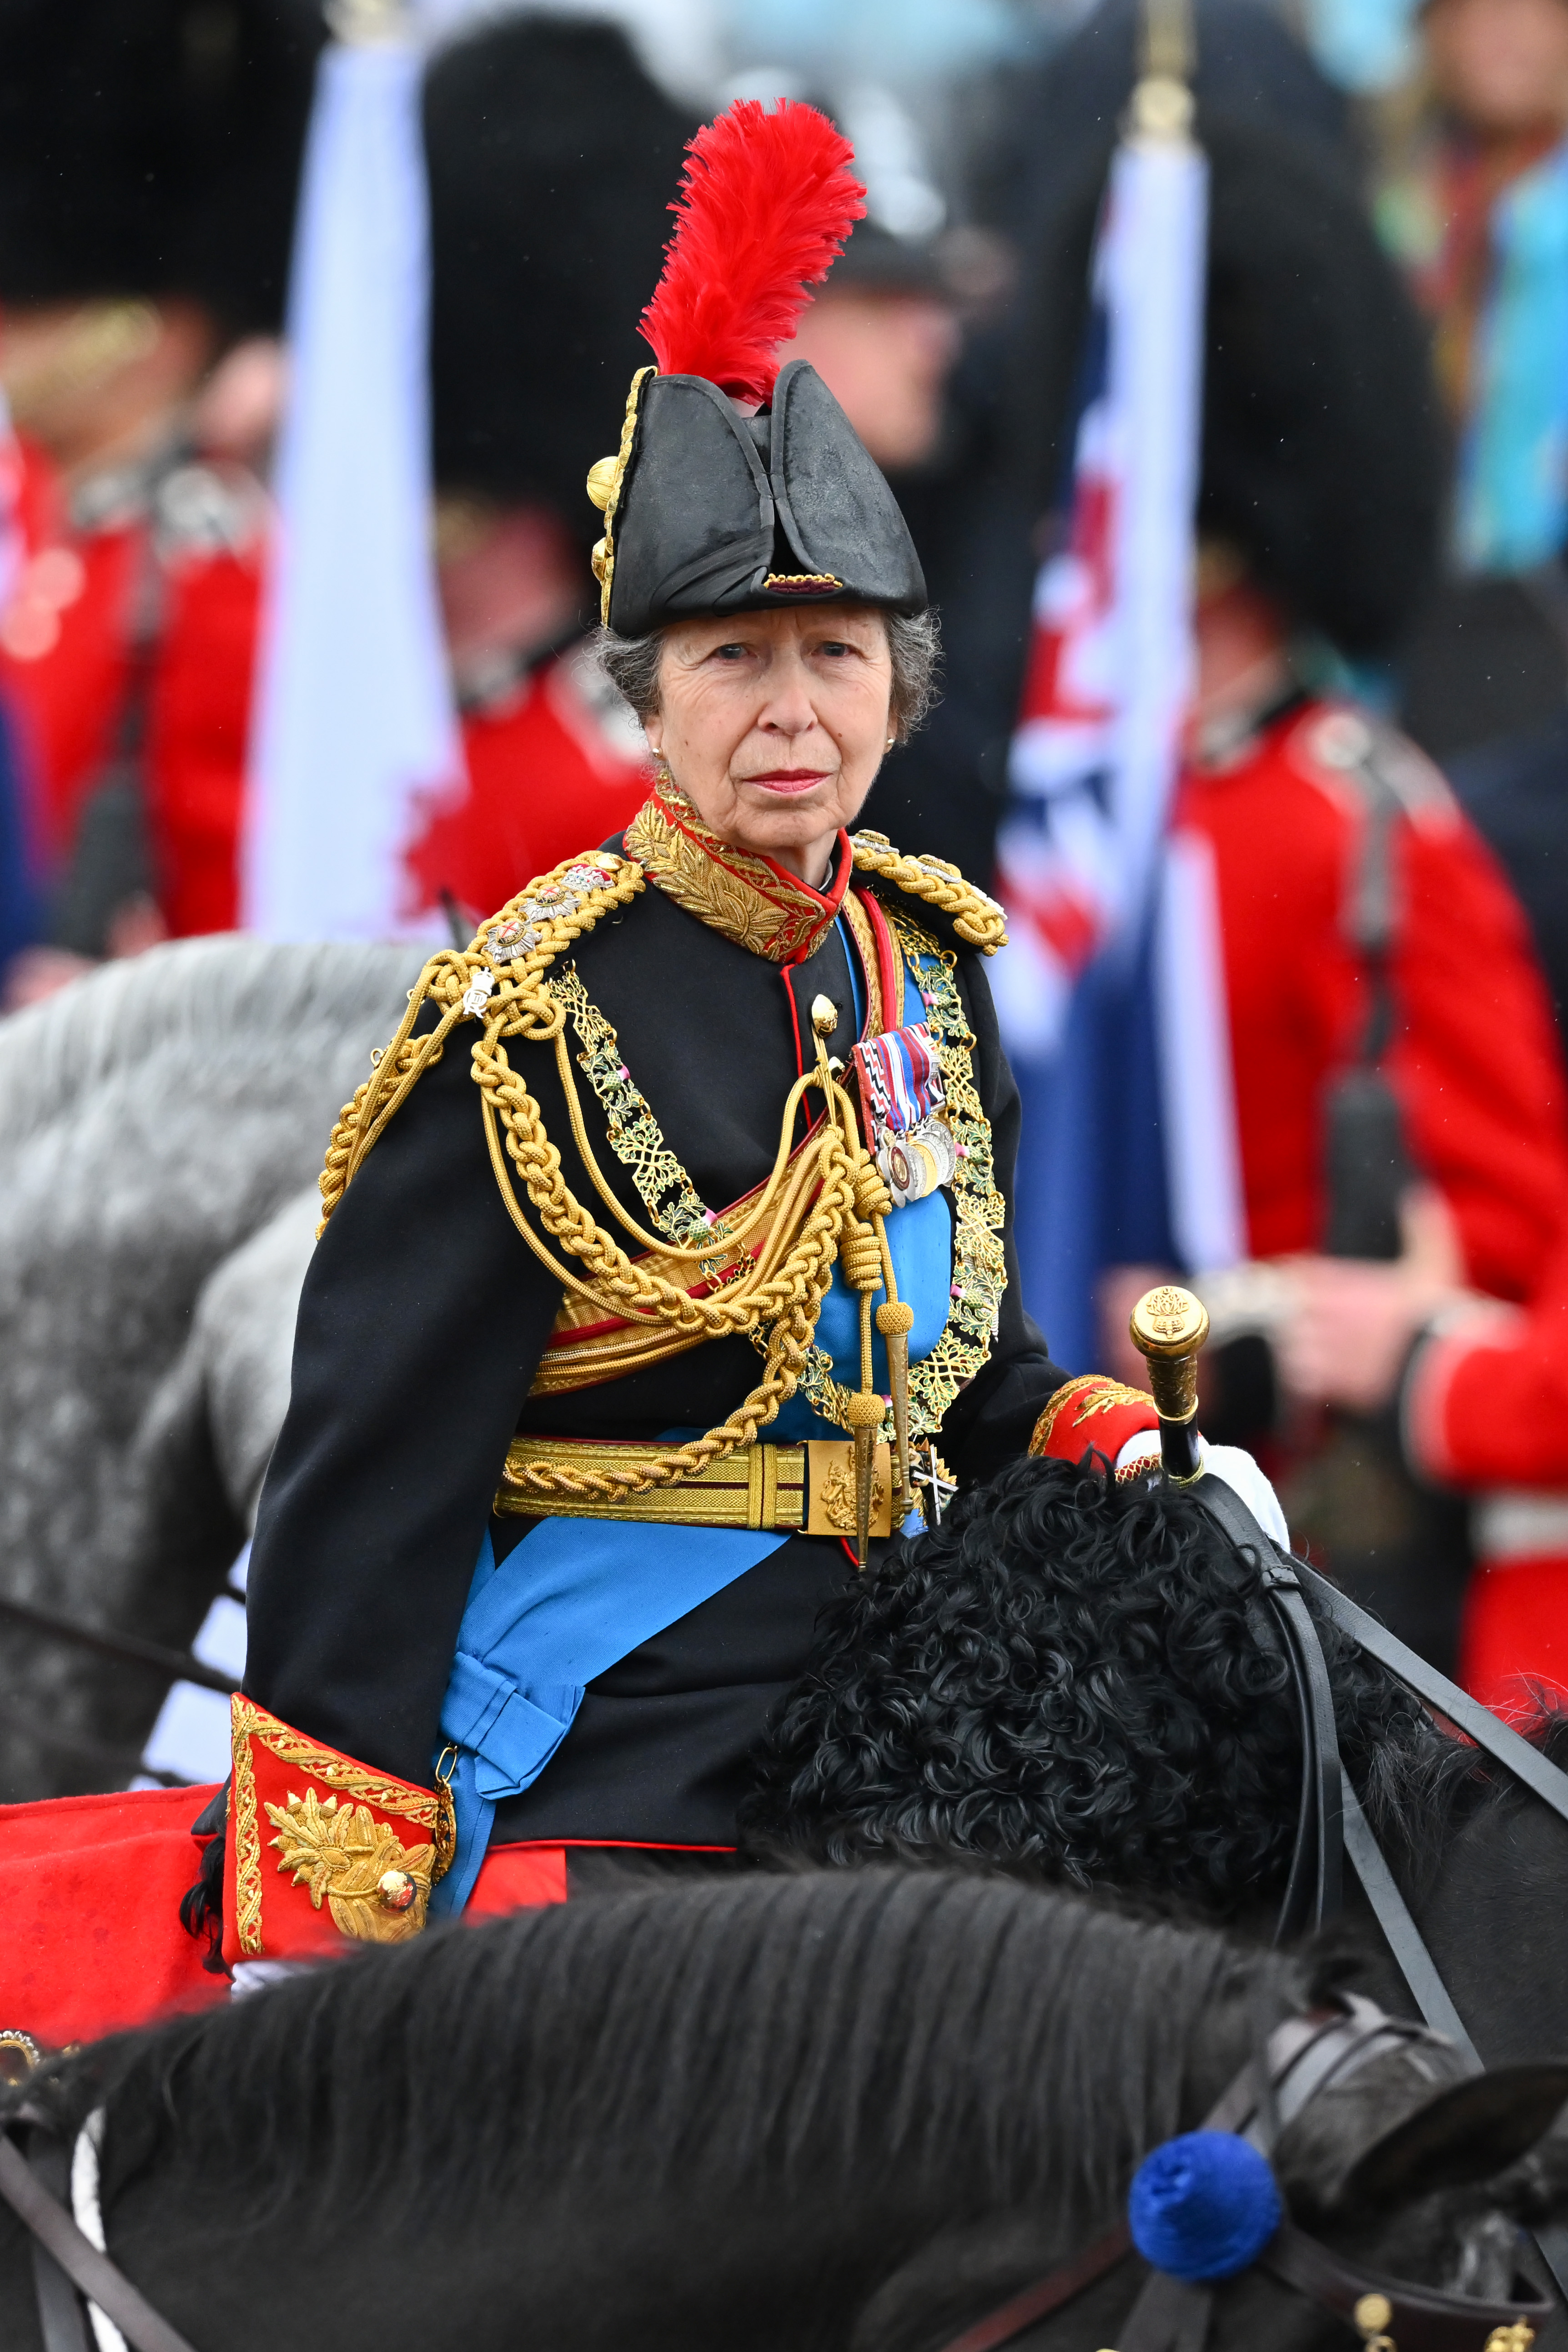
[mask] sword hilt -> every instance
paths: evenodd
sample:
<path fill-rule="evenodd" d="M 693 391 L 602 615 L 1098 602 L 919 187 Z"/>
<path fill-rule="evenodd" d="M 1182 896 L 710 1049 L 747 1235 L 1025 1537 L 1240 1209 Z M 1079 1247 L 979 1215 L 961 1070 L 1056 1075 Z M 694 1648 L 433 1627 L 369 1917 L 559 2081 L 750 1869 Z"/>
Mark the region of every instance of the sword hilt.
<path fill-rule="evenodd" d="M 1209 1317 L 1200 1299 L 1186 1289 L 1167 1284 L 1147 1293 L 1135 1305 L 1129 1321 L 1130 1339 L 1149 1363 L 1149 1382 L 1159 1417 L 1163 1467 L 1171 1478 L 1189 1482 L 1200 1470 L 1197 1426 L 1197 1360 L 1209 1330 Z"/>

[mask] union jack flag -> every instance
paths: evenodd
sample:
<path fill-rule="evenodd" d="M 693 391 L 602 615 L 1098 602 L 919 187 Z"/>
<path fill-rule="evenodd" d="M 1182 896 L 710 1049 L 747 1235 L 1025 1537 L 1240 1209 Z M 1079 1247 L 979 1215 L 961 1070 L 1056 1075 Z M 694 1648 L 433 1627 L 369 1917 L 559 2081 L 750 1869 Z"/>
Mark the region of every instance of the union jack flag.
<path fill-rule="evenodd" d="M 1027 681 L 1010 761 L 1011 796 L 998 838 L 999 890 L 1009 910 L 1009 944 L 993 968 L 998 1010 L 1025 1103 L 1015 1218 L 1026 1294 L 1065 1365 L 1092 1365 L 1098 1351 L 1093 1299 L 1100 1273 L 1113 1263 L 1185 1263 L 1175 1211 L 1204 1191 L 1177 1148 L 1192 1139 L 1168 1113 L 1182 1090 L 1169 1084 L 1167 1046 L 1193 1024 L 1170 1016 L 1159 910 L 1182 876 L 1165 845 L 1193 671 L 1191 601 L 1207 261 L 1207 162 L 1189 138 L 1130 135 L 1114 155 L 1095 248 L 1071 494 L 1063 531 L 1038 573 Z"/>

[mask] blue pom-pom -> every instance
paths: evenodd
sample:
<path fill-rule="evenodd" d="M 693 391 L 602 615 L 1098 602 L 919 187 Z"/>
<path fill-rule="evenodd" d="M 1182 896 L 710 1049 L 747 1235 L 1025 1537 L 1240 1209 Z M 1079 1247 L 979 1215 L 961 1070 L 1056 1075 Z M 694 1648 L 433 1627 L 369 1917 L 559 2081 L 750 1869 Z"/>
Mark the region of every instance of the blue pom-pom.
<path fill-rule="evenodd" d="M 1153 2266 L 1186 2282 L 1228 2279 L 1244 2269 L 1260 2254 L 1277 2231 L 1283 2215 L 1279 2192 L 1268 2160 L 1245 2138 L 1223 2131 L 1197 2131 L 1176 2137 L 1154 2149 L 1134 2176 L 1129 2197 L 1129 2223 L 1134 2247 Z"/>

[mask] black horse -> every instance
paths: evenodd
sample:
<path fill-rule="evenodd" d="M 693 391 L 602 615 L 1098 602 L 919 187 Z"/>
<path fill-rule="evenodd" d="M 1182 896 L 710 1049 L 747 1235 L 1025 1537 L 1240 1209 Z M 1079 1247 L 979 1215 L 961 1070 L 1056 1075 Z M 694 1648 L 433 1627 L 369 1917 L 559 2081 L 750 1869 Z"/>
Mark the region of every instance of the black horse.
<path fill-rule="evenodd" d="M 1073 1887 L 1119 1890 L 1153 1905 L 1267 1933 L 1278 1911 L 1294 1841 L 1301 1769 L 1300 1721 L 1285 1654 L 1263 1634 L 1261 1569 L 1229 1543 L 1191 1495 L 1164 1485 L 1116 1485 L 1094 1466 L 1026 1460 L 958 1503 L 939 1528 L 894 1553 L 824 1613 L 807 1675 L 781 1707 L 744 1825 L 753 1850 L 842 1863 L 873 1855 L 921 1861 L 971 1854 Z M 1561 1920 L 1568 1883 L 1568 1825 L 1462 1740 L 1447 1734 L 1390 1674 L 1354 1646 L 1311 1601 L 1330 1672 L 1343 1761 L 1461 2016 L 1490 2063 L 1568 2051 L 1568 1972 L 1561 1968 Z M 1568 1719 L 1543 1718 L 1537 1736 L 1549 1755 L 1568 1763 Z M 1400 1980 L 1385 1964 L 1375 1981 L 1379 2000 L 1408 2011 Z"/>
<path fill-rule="evenodd" d="M 1326 1998 L 1305 1962 L 990 1876 L 888 1870 L 745 1877 L 671 1891 L 634 1890 L 346 1960 L 217 2011 L 100 2045 L 30 2079 L 29 2095 L 70 2135 L 103 2109 L 101 2209 L 110 2257 L 200 2352 L 398 2352 L 405 2347 L 565 2352 L 935 2352 L 977 2317 L 1096 2238 L 1121 2212 L 1130 2172 L 1149 2147 L 1197 2121 L 1280 2021 Z M 1568 2084 L 1563 2068 L 1462 2080 L 1454 2053 L 1430 2044 L 1392 2051 L 1313 2098 L 1278 2141 L 1274 2166 L 1294 2221 L 1363 2266 L 1492 2299 L 1510 2294 L 1516 2223 L 1568 2200 L 1551 2151 L 1526 2155 Z M 1212 2351 L 1339 2352 L 1345 2328 L 1270 2274 L 1252 2270 L 1218 2291 Z M 1019 2342 L 1060 2352 L 1115 2342 L 1143 2273 L 1132 2256 Z M 38 2346 L 26 2240 L 0 2205 L 0 2340 L 13 2352 Z"/>

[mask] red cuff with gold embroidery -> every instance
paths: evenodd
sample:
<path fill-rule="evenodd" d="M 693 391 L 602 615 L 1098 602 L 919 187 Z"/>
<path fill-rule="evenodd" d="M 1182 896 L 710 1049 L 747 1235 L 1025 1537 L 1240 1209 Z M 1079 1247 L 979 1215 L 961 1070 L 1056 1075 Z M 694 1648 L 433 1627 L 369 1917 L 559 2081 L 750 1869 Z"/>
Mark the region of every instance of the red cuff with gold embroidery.
<path fill-rule="evenodd" d="M 1091 1448 L 1101 1454 L 1113 1466 L 1124 1445 L 1134 1435 L 1159 1430 L 1158 1413 L 1152 1397 L 1103 1375 L 1089 1374 L 1068 1382 L 1055 1392 L 1036 1423 L 1028 1450 L 1030 1456 L 1046 1456 L 1077 1464 Z"/>
<path fill-rule="evenodd" d="M 425 1924 L 430 1891 L 449 1863 L 455 1842 L 451 1794 L 444 1788 L 432 1791 L 371 1769 L 298 1733 L 237 1692 L 231 1714 L 233 1766 L 225 1870 L 225 1961 L 259 1958 L 302 1959 L 343 1950 L 345 1938 L 392 1944 L 417 1935 Z"/>

